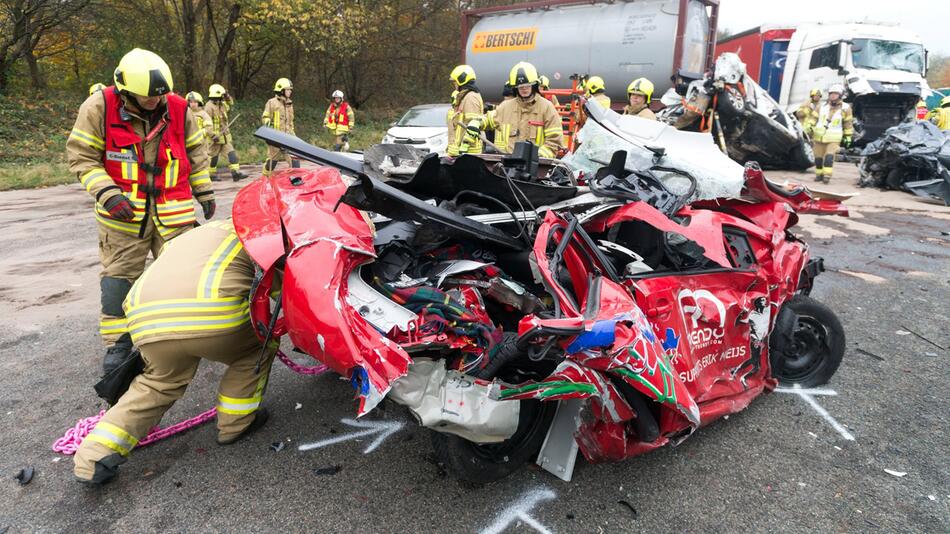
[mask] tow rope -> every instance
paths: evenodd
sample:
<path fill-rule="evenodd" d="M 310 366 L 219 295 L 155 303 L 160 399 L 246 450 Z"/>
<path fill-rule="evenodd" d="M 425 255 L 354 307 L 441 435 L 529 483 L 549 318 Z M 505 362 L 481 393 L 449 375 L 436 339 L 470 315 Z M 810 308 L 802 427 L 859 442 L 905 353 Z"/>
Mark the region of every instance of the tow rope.
<path fill-rule="evenodd" d="M 98 415 L 88 417 L 81 419 L 60 438 L 56 440 L 52 446 L 52 451 L 67 455 L 73 455 L 78 449 L 83 440 L 91 431 L 105 414 L 107 410 L 101 410 Z M 212 408 L 196 416 L 166 427 L 156 427 L 151 430 L 146 437 L 139 441 L 137 448 L 147 446 L 163 439 L 198 426 L 216 417 L 216 408 Z M 314 366 L 304 366 L 297 363 L 292 360 L 279 349 L 275 356 L 284 364 L 293 371 L 299 374 L 313 376 L 322 374 L 328 370 L 327 366 L 322 364 Z"/>

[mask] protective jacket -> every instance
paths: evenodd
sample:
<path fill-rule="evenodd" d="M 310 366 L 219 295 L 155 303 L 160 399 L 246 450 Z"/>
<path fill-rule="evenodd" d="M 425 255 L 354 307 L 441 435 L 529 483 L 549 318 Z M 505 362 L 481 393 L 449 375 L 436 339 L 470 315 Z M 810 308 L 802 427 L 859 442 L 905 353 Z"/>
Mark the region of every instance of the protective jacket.
<path fill-rule="evenodd" d="M 262 118 L 263 125 L 268 126 L 282 132 L 291 134 L 295 134 L 294 123 L 294 114 L 293 103 L 291 99 L 284 96 L 275 96 L 266 102 Z"/>
<path fill-rule="evenodd" d="M 539 147 L 539 157 L 554 158 L 560 149 L 564 148 L 563 133 L 561 119 L 552 102 L 535 93 L 527 100 L 517 97 L 500 103 L 495 110 L 488 112 L 483 127 L 495 131 L 495 146 L 504 153 L 510 153 L 518 141 L 531 141 Z"/>
<path fill-rule="evenodd" d="M 805 102 L 796 110 L 795 115 L 802 125 L 803 129 L 806 134 L 811 135 L 813 131 L 814 127 L 817 122 L 820 108 L 820 103 L 816 103 L 810 100 Z"/>
<path fill-rule="evenodd" d="M 193 112 L 197 126 L 204 132 L 204 143 L 206 146 L 211 144 L 211 138 L 213 131 L 213 123 L 210 116 L 203 108 L 199 108 L 198 111 Z"/>
<path fill-rule="evenodd" d="M 90 96 L 83 104 L 67 142 L 67 156 L 71 172 L 76 172 L 82 184 L 96 201 L 95 208 L 97 220 L 104 226 L 132 234 L 139 234 L 147 213 L 151 214 L 154 223 L 163 236 L 171 234 L 176 228 L 193 225 L 196 221 L 192 195 L 200 201 L 213 199 L 206 149 L 203 144 L 204 132 L 199 129 L 185 100 L 174 94 L 167 95 L 164 112 L 156 118 L 130 110 L 128 101 L 116 91 L 113 86 Z M 106 200 L 123 193 L 133 206 L 134 218 L 129 222 L 114 219 L 104 207 Z"/>
<path fill-rule="evenodd" d="M 851 108 L 849 104 L 839 101 L 839 104 L 833 106 L 827 102 L 821 105 L 813 132 L 814 132 L 813 140 L 818 143 L 837 143 L 842 141 L 843 137 L 849 137 L 853 135 L 853 117 Z"/>
<path fill-rule="evenodd" d="M 325 115 L 324 126 L 331 130 L 335 135 L 341 135 L 350 131 L 355 126 L 355 118 L 353 110 L 346 101 L 342 101 L 338 107 L 335 103 L 331 103 L 327 110 Z"/>
<path fill-rule="evenodd" d="M 483 100 L 479 92 L 469 87 L 463 87 L 457 96 L 454 104 L 447 117 L 448 136 L 447 155 L 456 156 L 462 153 L 480 154 L 483 149 L 479 130 L 477 126 L 484 118 L 484 109 Z M 472 121 L 477 121 L 475 125 L 470 131 L 468 127 Z"/>
<path fill-rule="evenodd" d="M 657 121 L 656 116 L 650 108 L 645 104 L 635 107 L 628 104 L 624 109 L 624 115 L 633 115 L 645 119 Z"/>
<path fill-rule="evenodd" d="M 212 140 L 211 144 L 223 145 L 231 143 L 231 135 L 229 127 L 229 120 L 228 113 L 229 105 L 222 100 L 210 98 L 204 109 L 212 119 L 212 126 L 211 130 Z"/>
<path fill-rule="evenodd" d="M 950 107 L 942 107 L 932 110 L 929 114 L 930 121 L 940 129 L 945 131 L 950 130 Z"/>
<path fill-rule="evenodd" d="M 234 231 L 233 224 L 230 220 L 205 223 L 201 232 L 189 232 L 177 238 L 134 284 L 123 305 L 133 343 L 139 346 L 161 340 L 207 337 L 231 333 L 247 326 L 250 319 L 248 297 L 255 270 L 253 263 Z"/>

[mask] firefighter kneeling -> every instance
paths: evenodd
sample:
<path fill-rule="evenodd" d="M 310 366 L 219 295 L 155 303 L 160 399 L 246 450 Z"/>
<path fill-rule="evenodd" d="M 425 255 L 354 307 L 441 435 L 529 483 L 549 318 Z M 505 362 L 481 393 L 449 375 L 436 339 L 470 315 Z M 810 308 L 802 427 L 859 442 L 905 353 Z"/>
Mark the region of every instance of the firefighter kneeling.
<path fill-rule="evenodd" d="M 97 485 L 109 482 L 137 444 L 185 392 L 203 358 L 228 365 L 219 385 L 217 410 L 218 444 L 229 445 L 266 423 L 268 414 L 261 404 L 275 350 L 269 347 L 257 372 L 263 347 L 252 329 L 249 314 L 249 297 L 255 266 L 235 233 L 232 222 L 228 220 L 208 223 L 174 240 L 133 286 L 124 304 L 132 339 L 140 349 L 145 365 L 143 373 L 133 380 L 128 390 L 104 416 L 82 443 L 74 458 L 74 473 L 79 481 Z"/>

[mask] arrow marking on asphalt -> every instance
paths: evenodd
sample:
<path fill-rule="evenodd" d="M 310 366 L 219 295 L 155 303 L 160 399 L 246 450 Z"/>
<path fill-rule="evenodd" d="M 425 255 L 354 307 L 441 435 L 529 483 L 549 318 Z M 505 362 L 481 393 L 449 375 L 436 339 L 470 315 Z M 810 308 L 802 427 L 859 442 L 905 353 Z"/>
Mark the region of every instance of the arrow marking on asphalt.
<path fill-rule="evenodd" d="M 511 506 L 503 510 L 496 518 L 495 522 L 481 531 L 480 534 L 500 534 L 509 528 L 517 519 L 542 534 L 551 534 L 553 532 L 528 513 L 528 512 L 541 501 L 554 499 L 556 495 L 553 491 L 547 488 L 540 488 L 529 491 Z"/>
<path fill-rule="evenodd" d="M 837 392 L 827 389 L 813 389 L 801 388 L 796 386 L 792 388 L 776 388 L 774 392 L 781 393 L 787 393 L 797 395 L 807 403 L 839 433 L 845 439 L 851 441 L 855 441 L 855 437 L 836 420 L 821 406 L 816 402 L 814 395 L 836 396 Z"/>
<path fill-rule="evenodd" d="M 350 426 L 365 429 L 359 431 L 328 439 L 312 443 L 299 445 L 298 450 L 305 451 L 320 448 L 339 443 L 373 435 L 378 434 L 374 440 L 363 450 L 363 454 L 370 453 L 380 446 L 386 439 L 400 430 L 404 427 L 404 423 L 400 421 L 374 420 L 366 420 L 342 419 L 340 423 Z"/>

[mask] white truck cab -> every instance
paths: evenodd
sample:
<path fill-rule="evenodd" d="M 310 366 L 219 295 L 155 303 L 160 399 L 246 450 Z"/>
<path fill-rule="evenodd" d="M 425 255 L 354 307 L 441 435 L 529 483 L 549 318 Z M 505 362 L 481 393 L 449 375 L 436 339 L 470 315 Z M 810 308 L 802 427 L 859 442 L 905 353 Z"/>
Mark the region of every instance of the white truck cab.
<path fill-rule="evenodd" d="M 921 97 L 929 96 L 931 91 L 925 79 L 927 67 L 927 52 L 920 37 L 912 31 L 896 26 L 862 23 L 830 23 L 826 24 L 804 24 L 797 27 L 790 41 L 783 76 L 780 103 L 787 111 L 794 112 L 800 104 L 808 99 L 811 89 L 818 88 L 826 96 L 828 87 L 837 83 L 845 86 L 844 99 L 852 105 L 855 119 L 855 145 L 863 145 L 879 137 L 886 129 L 912 117 L 916 104 Z"/>

